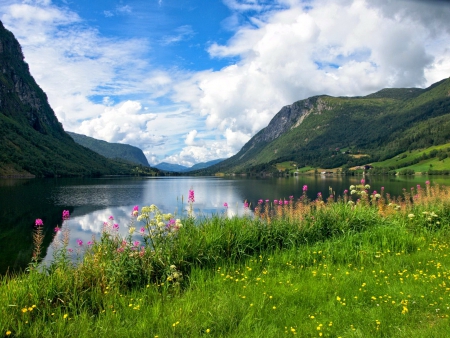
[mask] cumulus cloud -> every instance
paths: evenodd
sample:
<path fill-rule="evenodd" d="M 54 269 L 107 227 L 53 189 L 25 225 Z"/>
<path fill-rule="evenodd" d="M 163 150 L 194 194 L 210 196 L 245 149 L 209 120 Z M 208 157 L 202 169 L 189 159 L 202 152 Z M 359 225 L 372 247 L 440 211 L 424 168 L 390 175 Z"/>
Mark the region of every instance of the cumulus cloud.
<path fill-rule="evenodd" d="M 185 142 L 186 145 L 194 145 L 195 141 L 194 141 L 197 134 L 198 133 L 197 130 L 191 130 L 186 137 Z"/>
<path fill-rule="evenodd" d="M 151 63 L 143 51 L 159 45 L 175 45 L 195 36 L 195 26 L 181 25 L 161 40 L 106 38 L 68 7 L 58 7 L 49 0 L 29 1 L 7 0 L 0 8 L 1 20 L 19 39 L 34 77 L 47 94 L 54 110 L 66 129 L 109 141 L 127 143 L 141 147 L 152 165 L 164 161 L 187 165 L 232 156 L 254 135 L 268 124 L 273 117 L 283 106 L 313 95 L 364 95 L 388 87 L 423 87 L 450 76 L 450 6 L 445 1 L 396 0 L 224 0 L 232 14 L 222 24 L 234 33 L 228 41 L 211 41 L 205 49 L 211 58 L 230 61 L 230 65 L 220 69 L 189 70 L 163 69 Z M 124 6 L 103 12 L 105 16 L 131 13 L 132 7 Z"/>

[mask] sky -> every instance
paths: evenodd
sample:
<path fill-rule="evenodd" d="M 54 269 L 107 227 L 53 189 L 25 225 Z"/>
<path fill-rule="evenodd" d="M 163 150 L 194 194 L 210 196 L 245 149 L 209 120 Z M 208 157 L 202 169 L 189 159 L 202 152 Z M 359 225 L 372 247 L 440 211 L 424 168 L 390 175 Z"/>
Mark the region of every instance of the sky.
<path fill-rule="evenodd" d="M 366 95 L 388 87 L 426 87 L 450 75 L 450 1 L 439 0 L 0 0 L 0 19 L 19 41 L 33 77 L 47 95 L 50 104 L 64 129 L 110 142 L 131 144 L 142 149 L 151 165 L 166 162 L 188 166 L 236 154 L 249 139 L 267 125 L 282 107 L 314 95 L 351 96 Z"/>

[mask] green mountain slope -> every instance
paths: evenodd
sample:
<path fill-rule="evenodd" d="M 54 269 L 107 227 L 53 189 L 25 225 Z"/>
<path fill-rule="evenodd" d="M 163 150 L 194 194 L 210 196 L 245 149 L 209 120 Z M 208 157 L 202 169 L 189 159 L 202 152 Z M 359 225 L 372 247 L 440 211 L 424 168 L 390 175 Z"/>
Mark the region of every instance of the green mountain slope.
<path fill-rule="evenodd" d="M 233 157 L 207 169 L 204 173 L 229 172 L 259 172 L 269 170 L 272 164 L 287 161 L 295 161 L 299 167 L 308 166 L 327 168 L 342 166 L 350 166 L 387 159 L 407 150 L 416 149 L 450 142 L 450 79 L 445 79 L 425 89 L 410 88 L 398 89 L 384 89 L 376 93 L 363 97 L 340 97 L 320 96 L 312 97 L 282 108 L 267 126 L 258 133 Z M 368 155 L 361 158 L 361 154 Z"/>
<path fill-rule="evenodd" d="M 11 32 L 5 29 L 0 21 L 0 172 L 0 176 L 22 175 L 27 176 L 70 176 L 132 173 L 132 167 L 128 164 L 109 160 L 75 143 L 71 137 L 66 134 L 47 101 L 47 96 L 36 83 L 30 73 L 19 44 Z"/>
<path fill-rule="evenodd" d="M 148 167 L 150 166 L 146 157 L 141 149 L 127 144 L 111 143 L 101 140 L 90 137 L 84 135 L 71 132 L 67 132 L 74 140 L 77 143 L 85 147 L 90 149 L 103 156 L 112 159 L 119 159 L 143 165 Z"/>

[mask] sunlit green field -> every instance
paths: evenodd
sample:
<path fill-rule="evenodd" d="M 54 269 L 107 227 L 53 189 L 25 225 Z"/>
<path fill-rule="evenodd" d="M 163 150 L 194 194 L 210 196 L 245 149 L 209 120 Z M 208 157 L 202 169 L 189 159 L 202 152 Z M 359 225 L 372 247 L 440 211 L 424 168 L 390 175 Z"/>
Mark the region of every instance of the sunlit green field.
<path fill-rule="evenodd" d="M 141 247 L 135 246 L 131 237 L 118 239 L 113 229 L 105 228 L 102 239 L 88 247 L 80 246 L 84 253 L 76 265 L 66 260 L 64 239 L 52 265 L 44 273 L 39 270 L 37 260 L 31 261 L 29 273 L 1 279 L 0 288 L 0 333 L 6 336 L 35 337 L 61 336 L 94 337 L 279 337 L 297 335 L 301 337 L 448 337 L 450 309 L 450 189 L 427 184 L 401 199 L 393 200 L 363 192 L 367 188 L 363 184 L 353 187 L 354 194 L 311 201 L 304 197 L 297 201 L 289 200 L 278 205 L 261 203 L 254 213 L 240 218 L 224 215 L 196 221 L 191 216 L 177 222 L 155 209 L 141 209 L 129 233 L 142 232 Z"/>
<path fill-rule="evenodd" d="M 373 163 L 374 167 L 380 167 L 401 166 L 402 169 L 412 169 L 417 172 L 426 172 L 431 169 L 434 170 L 450 170 L 450 159 L 448 158 L 441 160 L 435 157 L 429 159 L 423 160 L 416 164 L 407 165 L 407 163 L 419 158 L 424 154 L 428 154 L 434 150 L 446 150 L 450 148 L 450 143 L 434 146 L 420 150 L 413 150 L 409 152 L 405 152 L 385 161 Z"/>

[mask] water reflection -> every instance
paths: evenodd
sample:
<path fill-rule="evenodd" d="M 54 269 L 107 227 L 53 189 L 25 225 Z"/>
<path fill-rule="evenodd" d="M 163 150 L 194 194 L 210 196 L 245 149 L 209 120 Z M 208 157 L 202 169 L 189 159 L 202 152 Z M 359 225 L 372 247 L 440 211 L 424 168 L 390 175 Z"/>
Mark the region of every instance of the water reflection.
<path fill-rule="evenodd" d="M 32 231 L 35 218 L 43 219 L 45 236 L 43 252 L 47 254 L 47 261 L 52 257 L 53 249 L 48 247 L 55 236 L 54 228 L 62 224 L 61 215 L 63 210 L 68 209 L 72 218 L 61 226 L 70 228 L 70 248 L 77 248 L 77 238 L 86 243 L 94 236 L 99 236 L 103 223 L 112 215 L 120 226 L 119 230 L 121 234 L 126 235 L 133 205 L 141 206 L 155 204 L 165 213 L 173 213 L 178 219 L 186 216 L 189 207 L 187 201 L 189 188 L 195 190 L 194 215 L 198 218 L 215 214 L 224 214 L 224 202 L 228 204 L 228 217 L 244 214 L 243 202 L 247 199 L 252 209 L 259 199 L 287 199 L 293 195 L 295 200 L 301 196 L 303 185 L 308 185 L 308 197 L 314 199 L 320 191 L 324 197 L 328 198 L 329 188 L 339 196 L 352 184 L 357 184 L 362 177 L 320 176 L 299 176 L 284 178 L 218 178 L 208 177 L 146 178 L 108 178 L 94 179 L 88 178 L 64 179 L 4 180 L 0 180 L 0 275 L 8 269 L 19 270 L 27 266 L 32 254 Z M 408 190 L 418 184 L 423 184 L 428 178 L 432 183 L 449 184 L 449 177 L 366 177 L 367 183 L 375 190 L 379 191 L 384 185 L 385 191 L 393 195 L 401 195 L 404 188 Z"/>

